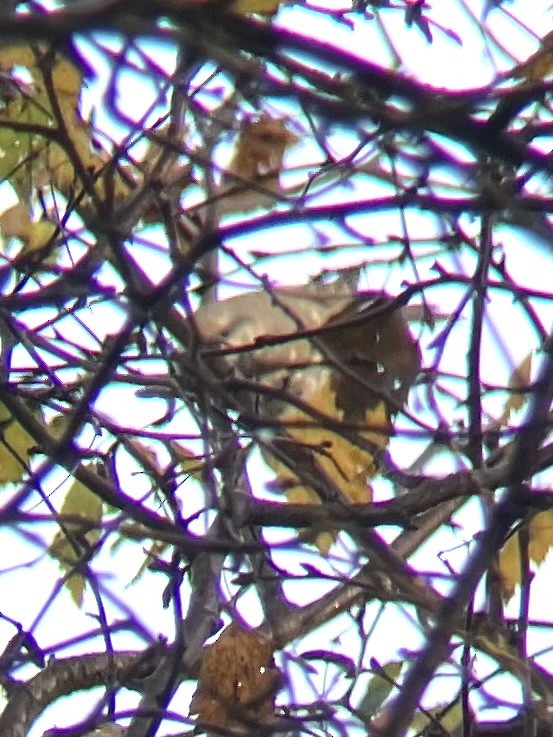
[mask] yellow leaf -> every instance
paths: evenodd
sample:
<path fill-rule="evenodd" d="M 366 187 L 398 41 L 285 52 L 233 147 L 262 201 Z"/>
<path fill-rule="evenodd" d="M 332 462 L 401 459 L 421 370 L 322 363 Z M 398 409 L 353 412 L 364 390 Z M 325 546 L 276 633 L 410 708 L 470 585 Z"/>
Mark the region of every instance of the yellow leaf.
<path fill-rule="evenodd" d="M 29 223 L 29 219 L 28 208 L 20 202 L 3 212 L 0 216 L 0 229 L 6 241 L 14 237 L 18 238 L 25 241 Z"/>
<path fill-rule="evenodd" d="M 46 54 L 48 48 L 44 45 L 36 47 L 36 51 L 29 45 L 22 44 L 4 46 L 0 51 L 0 70 L 9 74 L 17 67 L 24 67 L 32 74 L 35 84 L 43 80 L 43 74 L 41 67 L 41 57 Z M 56 92 L 73 96 L 76 100 L 81 90 L 83 82 L 83 76 L 81 70 L 65 56 L 58 54 L 51 70 L 52 82 Z"/>
<path fill-rule="evenodd" d="M 0 127 L 0 180 L 8 179 L 18 195 L 23 198 L 27 198 L 30 190 L 31 182 L 31 162 L 35 156 L 34 143 L 37 137 L 23 130 L 14 131 L 7 127 Z M 31 112 L 31 104 L 27 96 L 21 98 L 17 97 L 13 100 L 6 103 L 2 116 L 10 120 L 15 120 L 20 124 L 27 122 L 45 122 L 40 120 L 33 121 L 33 116 Z"/>
<path fill-rule="evenodd" d="M 56 439 L 60 439 L 63 435 L 66 430 L 68 422 L 68 415 L 64 414 L 57 414 L 48 421 L 48 428 L 50 432 Z"/>
<path fill-rule="evenodd" d="M 204 460 L 192 451 L 176 442 L 171 442 L 170 446 L 181 469 L 184 474 L 199 481 L 203 481 L 203 470 L 205 466 Z"/>
<path fill-rule="evenodd" d="M 446 734 L 453 735 L 458 734 L 463 722 L 463 707 L 460 699 L 458 699 L 452 707 L 447 709 L 443 715 L 438 719 Z"/>
<path fill-rule="evenodd" d="M 527 523 L 528 535 L 528 559 L 538 566 L 544 561 L 553 544 L 553 510 L 547 510 L 537 514 Z M 509 538 L 499 554 L 499 568 L 502 593 L 506 601 L 510 600 L 514 594 L 517 585 L 521 583 L 521 572 L 520 537 L 518 532 Z"/>
<path fill-rule="evenodd" d="M 5 46 L 0 52 L 0 69 L 14 79 L 14 91 L 19 90 L 4 106 L 1 117 L 10 121 L 16 121 L 19 126 L 23 126 L 27 123 L 33 126 L 39 125 L 49 127 L 54 123 L 53 116 L 42 73 L 36 62 L 41 55 L 42 47 L 37 49 L 37 54 L 29 45 Z M 45 138 L 35 133 L 20 130 L 13 133 L 4 128 L 0 136 L 0 146 L 2 150 L 1 175 L 7 177 L 21 199 L 27 199 L 30 191 L 36 184 L 36 172 L 41 168 L 41 158 L 47 142 Z M 29 84 L 22 84 L 12 73 L 14 68 L 21 67 L 26 69 L 32 80 Z"/>
<path fill-rule="evenodd" d="M 280 414 L 278 419 L 283 423 L 287 437 L 296 440 L 297 444 L 287 443 L 287 450 L 291 460 L 297 460 L 297 467 L 295 471 L 283 461 L 266 452 L 264 456 L 268 465 L 276 472 L 276 486 L 284 489 L 289 503 L 320 503 L 318 495 L 308 487 L 301 475 L 302 465 L 309 464 L 313 473 L 323 482 L 327 481 L 330 487 L 339 490 L 344 501 L 354 504 L 369 503 L 372 498 L 372 490 L 368 480 L 376 475 L 378 470 L 373 453 L 335 431 L 322 427 L 322 423 L 298 408 L 289 408 Z M 367 409 L 364 419 L 367 429 L 359 432 L 359 438 L 379 449 L 385 448 L 389 440 L 390 424 L 384 402 L 379 402 L 374 409 Z M 330 381 L 325 381 L 322 388 L 304 400 L 313 408 L 335 422 L 343 420 L 343 413 L 336 405 L 336 392 L 330 387 Z M 323 552 L 327 552 L 335 536 L 325 531 L 317 539 L 317 547 Z"/>
<path fill-rule="evenodd" d="M 106 166 L 105 157 L 93 150 L 91 139 L 91 129 L 79 114 L 79 98 L 83 83 L 82 71 L 64 56 L 58 54 L 52 62 L 46 60 L 47 46 L 40 46 L 36 55 L 30 46 L 5 46 L 0 52 L 0 69 L 10 75 L 15 67 L 25 67 L 32 78 L 32 83 L 24 85 L 17 80 L 17 87 L 22 91 L 4 105 L 2 117 L 10 121 L 16 120 L 19 126 L 26 122 L 34 126 L 41 125 L 54 129 L 61 125 L 53 111 L 45 82 L 46 63 L 50 63 L 51 81 L 64 127 L 71 142 L 71 155 L 56 142 L 36 133 L 14 132 L 7 128 L 0 128 L 0 179 L 8 178 L 20 198 L 26 198 L 33 187 L 52 186 L 67 196 L 75 186 L 82 187 L 84 183 L 78 181 L 77 171 L 81 168 L 93 177 L 100 197 L 106 196 L 105 183 L 102 177 L 95 178 Z M 130 185 L 118 170 L 113 170 L 109 193 L 117 200 L 127 195 L 130 190 Z M 79 159 L 80 167 L 75 166 L 75 158 Z"/>
<path fill-rule="evenodd" d="M 14 67 L 20 66 L 29 68 L 34 67 L 36 60 L 35 54 L 29 45 L 7 45 L 0 48 L 0 69 L 5 72 L 10 73 Z"/>
<path fill-rule="evenodd" d="M 27 250 L 33 252 L 40 251 L 49 245 L 51 239 L 57 229 L 55 225 L 46 220 L 41 220 L 39 221 L 30 223 L 27 244 Z"/>
<path fill-rule="evenodd" d="M 501 582 L 501 591 L 504 599 L 508 602 L 514 595 L 516 587 L 521 581 L 521 564 L 519 540 L 518 534 L 513 534 L 508 539 L 499 554 L 499 570 Z"/>
<path fill-rule="evenodd" d="M 74 481 L 68 491 L 60 512 L 61 516 L 80 517 L 85 521 L 95 526 L 92 530 L 82 526 L 76 522 L 65 522 L 55 536 L 48 550 L 51 556 L 57 559 L 63 570 L 71 571 L 77 567 L 100 538 L 99 525 L 102 519 L 103 508 L 102 501 L 91 491 L 79 481 Z M 67 578 L 67 587 L 75 603 L 80 606 L 82 602 L 86 579 L 81 573 L 74 572 Z"/>
<path fill-rule="evenodd" d="M 378 471 L 373 454 L 336 432 L 323 427 L 314 419 L 300 410 L 293 408 L 283 412 L 279 417 L 282 422 L 288 436 L 298 441 L 298 446 L 303 452 L 307 451 L 316 469 L 337 488 L 342 492 L 344 499 L 352 503 L 367 503 L 372 499 L 367 479 L 374 477 Z M 375 445 L 379 449 L 386 447 L 389 438 L 390 426 L 384 404 L 380 402 L 373 410 L 367 410 L 365 419 L 368 429 L 360 433 L 360 439 Z M 325 382 L 324 387 L 306 400 L 316 410 L 333 420 L 342 420 L 342 411 L 336 408 L 336 394 L 330 387 L 330 382 Z M 286 488 L 301 482 L 296 473 L 280 461 L 269 460 L 269 464 L 277 472 L 278 480 Z M 294 423 L 307 421 L 314 424 L 294 427 Z"/>
<path fill-rule="evenodd" d="M 411 730 L 417 733 L 422 733 L 429 731 L 429 727 L 437 730 L 440 724 L 444 735 L 449 735 L 449 737 L 459 737 L 463 723 L 463 708 L 460 699 L 456 699 L 455 703 L 448 705 L 439 705 L 423 712 L 417 710 L 412 721 L 410 726 Z"/>
<path fill-rule="evenodd" d="M 329 551 L 336 539 L 336 533 L 327 531 L 323 531 L 318 533 L 317 532 L 314 542 L 315 545 L 321 554 L 324 556 L 328 555 Z"/>
<path fill-rule="evenodd" d="M 296 485 L 285 494 L 289 503 L 294 504 L 320 504 L 321 500 L 316 493 L 307 487 L 302 485 Z"/>
<path fill-rule="evenodd" d="M 287 501 L 292 504 L 320 504 L 321 500 L 314 491 L 305 486 L 297 485 L 286 492 Z M 314 538 L 314 544 L 323 555 L 327 555 L 335 539 L 335 534 L 328 531 L 323 531 L 316 534 Z"/>
<path fill-rule="evenodd" d="M 0 181 L 11 178 L 15 170 L 22 159 L 26 151 L 25 144 L 29 134 L 14 131 L 8 128 L 0 127 Z"/>
<path fill-rule="evenodd" d="M 36 443 L 34 439 L 11 414 L 5 405 L 0 402 L 0 483 L 20 481 L 28 463 L 31 450 L 35 447 Z"/>
<path fill-rule="evenodd" d="M 65 584 L 72 599 L 79 608 L 82 604 L 86 580 L 82 575 L 78 574 L 74 574 L 69 576 Z"/>
<path fill-rule="evenodd" d="M 528 553 L 530 560 L 539 565 L 544 561 L 553 544 L 553 510 L 546 510 L 535 515 L 529 522 L 529 538 Z"/>
<path fill-rule="evenodd" d="M 252 13 L 264 15 L 273 15 L 278 9 L 283 0 L 235 0 L 231 6 L 231 10 L 236 13 L 243 14 L 247 14 Z"/>
<path fill-rule="evenodd" d="M 499 427 L 503 427 L 509 422 L 512 412 L 519 411 L 523 406 L 527 396 L 531 379 L 532 353 L 529 353 L 513 371 L 509 380 L 508 387 L 510 391 L 501 416 L 498 421 Z"/>
<path fill-rule="evenodd" d="M 525 393 L 528 392 L 531 377 L 532 357 L 532 353 L 529 353 L 515 369 L 512 374 L 509 381 L 509 389 L 513 390 L 507 405 L 511 409 L 517 411 L 521 409 L 525 400 Z"/>
<path fill-rule="evenodd" d="M 50 240 L 57 230 L 56 226 L 47 220 L 32 221 L 29 216 L 28 208 L 20 202 L 4 212 L 0 217 L 0 229 L 6 241 L 15 237 L 23 242 L 25 254 L 35 253 L 39 252 L 50 244 Z M 24 255 L 23 252 L 18 255 Z"/>
<path fill-rule="evenodd" d="M 57 93 L 63 93 L 73 97 L 76 104 L 81 91 L 83 83 L 83 76 L 81 70 L 74 64 L 65 57 L 62 56 L 57 59 L 52 72 L 52 79 L 53 85 Z"/>

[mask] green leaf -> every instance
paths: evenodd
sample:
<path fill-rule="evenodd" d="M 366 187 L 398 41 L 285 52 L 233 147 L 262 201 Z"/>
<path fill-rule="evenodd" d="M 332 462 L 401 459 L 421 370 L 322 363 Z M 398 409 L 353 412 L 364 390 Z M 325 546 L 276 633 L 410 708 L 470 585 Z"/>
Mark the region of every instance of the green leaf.
<path fill-rule="evenodd" d="M 360 718 L 367 724 L 380 710 L 393 689 L 401 673 L 403 665 L 403 661 L 391 661 L 378 669 L 378 670 L 368 683 L 365 694 L 356 708 L 356 714 Z"/>
<path fill-rule="evenodd" d="M 100 537 L 100 524 L 102 519 L 103 509 L 102 501 L 91 491 L 79 481 L 75 481 L 71 486 L 67 494 L 61 509 L 61 516 L 79 517 L 96 527 L 88 530 L 77 522 L 64 522 L 62 527 L 56 534 L 48 550 L 49 554 L 58 560 L 62 569 L 70 572 L 77 568 L 91 547 L 97 543 Z M 81 573 L 72 572 L 66 583 L 68 589 L 77 606 L 81 606 L 86 582 L 85 578 Z"/>
<path fill-rule="evenodd" d="M 34 439 L 12 415 L 4 404 L 0 401 L 0 483 L 20 481 L 28 463 L 31 451 L 36 444 Z"/>
<path fill-rule="evenodd" d="M 458 737 L 463 723 L 463 711 L 460 699 L 456 699 L 452 704 L 433 707 L 425 712 L 417 711 L 410 726 L 410 728 L 419 734 L 425 732 L 431 724 L 435 726 L 440 725 L 444 732 L 454 737 Z"/>

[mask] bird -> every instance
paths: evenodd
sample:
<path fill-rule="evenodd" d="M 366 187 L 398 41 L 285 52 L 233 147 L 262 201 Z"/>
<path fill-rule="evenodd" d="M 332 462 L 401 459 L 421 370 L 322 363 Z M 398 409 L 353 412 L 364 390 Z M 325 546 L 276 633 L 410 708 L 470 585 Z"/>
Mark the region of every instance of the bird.
<path fill-rule="evenodd" d="M 198 344 L 197 358 L 230 388 L 226 395 L 239 415 L 254 428 L 268 425 L 272 434 L 258 433 L 264 459 L 277 475 L 272 488 L 285 493 L 289 501 L 300 503 L 319 503 L 337 498 L 348 503 L 369 502 L 372 494 L 369 481 L 378 471 L 377 453 L 386 447 L 392 430 L 391 419 L 403 408 L 420 369 L 420 349 L 409 329 L 403 306 L 394 296 L 381 291 L 359 290 L 339 279 L 246 292 L 223 300 L 203 304 L 188 318 Z M 331 535 L 317 546 L 327 548 L 333 539 Z"/>
<path fill-rule="evenodd" d="M 189 317 L 204 346 L 210 346 L 209 354 L 213 356 L 213 345 L 223 348 L 225 368 L 236 376 L 261 382 L 272 389 L 286 389 L 291 395 L 307 399 L 330 378 L 336 388 L 340 405 L 355 419 L 366 405 L 374 404 L 376 397 L 386 395 L 391 413 L 403 404 L 420 367 L 420 352 L 408 329 L 401 306 L 391 296 L 379 291 L 351 291 L 351 287 L 337 280 L 325 283 L 315 282 L 302 285 L 252 291 L 201 306 Z M 266 409 L 272 415 L 279 413 L 272 401 Z M 357 374 L 357 386 L 352 374 Z"/>

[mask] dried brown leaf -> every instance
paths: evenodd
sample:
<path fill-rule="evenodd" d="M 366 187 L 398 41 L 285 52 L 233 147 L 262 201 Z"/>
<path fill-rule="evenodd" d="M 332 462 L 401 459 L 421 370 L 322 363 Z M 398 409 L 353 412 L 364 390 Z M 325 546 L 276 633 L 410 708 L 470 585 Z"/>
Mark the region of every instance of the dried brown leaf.
<path fill-rule="evenodd" d="M 225 212 L 245 212 L 256 208 L 270 205 L 281 193 L 280 176 L 282 172 L 284 155 L 288 147 L 297 142 L 297 136 L 287 129 L 284 121 L 267 117 L 254 120 L 248 120 L 243 123 L 237 139 L 232 157 L 225 180 L 223 204 Z"/>
<path fill-rule="evenodd" d="M 206 647 L 201 666 L 198 687 L 191 704 L 191 713 L 197 713 L 201 722 L 225 729 L 249 732 L 248 722 L 264 720 L 272 714 L 274 707 L 274 698 L 279 682 L 279 672 L 274 664 L 272 651 L 268 643 L 253 630 L 246 630 L 234 623 L 225 628 L 215 643 Z"/>
<path fill-rule="evenodd" d="M 296 136 L 287 129 L 284 121 L 265 117 L 257 120 L 248 120 L 244 122 L 240 131 L 229 168 L 229 172 L 242 180 L 262 182 L 272 175 L 278 177 L 282 169 L 283 159 L 286 148 L 298 140 Z M 269 186 L 265 180 L 265 187 Z"/>

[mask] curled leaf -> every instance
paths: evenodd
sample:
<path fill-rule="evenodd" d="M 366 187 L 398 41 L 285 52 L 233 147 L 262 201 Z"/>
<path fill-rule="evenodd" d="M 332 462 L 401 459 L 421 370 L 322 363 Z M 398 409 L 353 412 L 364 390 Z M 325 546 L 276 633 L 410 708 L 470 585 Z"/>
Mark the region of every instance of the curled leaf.
<path fill-rule="evenodd" d="M 508 387 L 511 393 L 506 403 L 503 416 L 506 423 L 509 419 L 512 411 L 519 411 L 523 407 L 529 388 L 531 378 L 532 356 L 530 352 L 514 370 L 510 378 Z"/>

